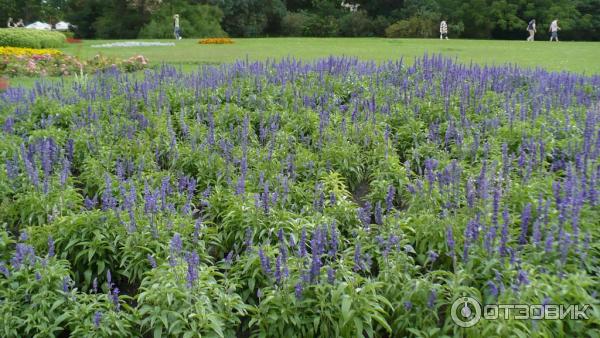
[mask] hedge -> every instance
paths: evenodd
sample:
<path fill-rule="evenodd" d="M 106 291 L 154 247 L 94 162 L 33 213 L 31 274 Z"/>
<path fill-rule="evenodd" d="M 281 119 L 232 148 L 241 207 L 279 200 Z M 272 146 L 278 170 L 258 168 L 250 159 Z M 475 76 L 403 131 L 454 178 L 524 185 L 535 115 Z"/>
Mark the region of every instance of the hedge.
<path fill-rule="evenodd" d="M 4 29 L 0 29 L 0 46 L 20 47 L 31 48 L 53 48 L 62 47 L 65 42 L 65 35 L 59 32 L 20 28 L 6 28 Z"/>

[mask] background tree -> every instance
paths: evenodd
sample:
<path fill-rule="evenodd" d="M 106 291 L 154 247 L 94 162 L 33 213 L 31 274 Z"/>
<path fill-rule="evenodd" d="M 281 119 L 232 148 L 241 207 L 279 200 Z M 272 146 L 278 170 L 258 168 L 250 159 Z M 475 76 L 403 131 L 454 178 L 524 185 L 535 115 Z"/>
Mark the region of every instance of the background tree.
<path fill-rule="evenodd" d="M 4 26 L 9 15 L 15 19 L 22 18 L 28 23 L 38 20 L 53 23 L 64 19 L 79 26 L 79 35 L 88 38 L 132 38 L 137 36 L 158 37 L 168 37 L 172 28 L 169 16 L 176 12 L 182 12 L 182 29 L 191 34 L 186 36 L 221 34 L 222 30 L 235 37 L 276 36 L 280 35 L 311 36 L 384 36 L 386 31 L 395 36 L 413 36 L 430 37 L 435 36 L 440 20 L 447 19 L 451 37 L 471 38 L 524 39 L 527 22 L 533 18 L 537 19 L 539 35 L 544 35 L 550 22 L 556 18 L 560 19 L 562 29 L 561 38 L 568 40 L 600 40 L 600 0 L 350 0 L 346 2 L 360 4 L 359 12 L 350 12 L 341 7 L 341 0 L 0 0 L 0 20 Z"/>
<path fill-rule="evenodd" d="M 14 19 L 18 14 L 18 11 L 17 0 L 0 0 L 0 23 L 2 28 L 5 28 L 8 18 L 11 17 Z"/>
<path fill-rule="evenodd" d="M 277 28 L 282 18 L 286 15 L 286 10 L 285 6 L 281 0 L 224 0 L 220 5 L 224 13 L 223 28 L 230 34 L 234 36 L 251 37 L 255 37 L 264 34 L 267 29 Z"/>
<path fill-rule="evenodd" d="M 45 0 L 40 2 L 40 10 L 38 14 L 44 21 L 51 24 L 55 24 L 60 21 L 64 21 L 66 19 L 65 14 L 66 8 L 67 10 L 68 0 Z"/>
<path fill-rule="evenodd" d="M 127 1 L 119 0 L 103 0 L 101 7 L 102 13 L 92 24 L 95 31 L 95 37 L 100 38 L 111 38 L 115 37 L 128 38 L 133 38 L 137 37 L 140 30 L 149 18 L 144 15 L 140 15 L 139 8 L 137 8 Z"/>
<path fill-rule="evenodd" d="M 140 32 L 138 37 L 145 38 L 173 38 L 173 14 L 180 14 L 180 22 L 181 32 L 183 36 L 188 38 L 192 37 L 196 38 L 207 37 L 222 37 L 227 35 L 220 26 L 220 23 L 223 18 L 223 13 L 221 9 L 215 6 L 202 4 L 192 4 L 188 2 L 180 0 L 173 0 L 169 6 L 163 6 L 152 14 L 150 22 L 145 25 Z"/>
<path fill-rule="evenodd" d="M 66 14 L 67 21 L 77 26 L 76 32 L 78 36 L 87 38 L 96 37 L 97 36 L 94 24 L 104 9 L 103 2 L 102 0 L 70 0 L 67 5 Z"/>

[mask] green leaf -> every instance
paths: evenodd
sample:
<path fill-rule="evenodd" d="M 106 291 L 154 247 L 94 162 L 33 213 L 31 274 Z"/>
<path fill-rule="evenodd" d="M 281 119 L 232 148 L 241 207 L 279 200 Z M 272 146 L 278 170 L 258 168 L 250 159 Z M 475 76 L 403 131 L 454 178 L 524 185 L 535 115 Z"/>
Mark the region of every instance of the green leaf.
<path fill-rule="evenodd" d="M 102 274 L 104 272 L 105 268 L 105 264 L 104 260 L 98 260 L 97 263 L 97 269 L 98 274 Z"/>
<path fill-rule="evenodd" d="M 161 338 L 162 336 L 162 327 L 161 325 L 157 325 L 154 329 L 153 333 L 153 337 L 156 338 Z"/>
<path fill-rule="evenodd" d="M 349 321 L 351 314 L 350 308 L 352 303 L 352 300 L 349 296 L 345 295 L 344 296 L 342 300 L 342 305 L 341 307 L 343 322 L 342 326 L 347 324 L 346 323 Z"/>
<path fill-rule="evenodd" d="M 363 324 L 362 319 L 357 316 L 358 317 L 354 317 L 354 322 L 356 330 L 356 336 L 359 338 L 363 337 Z"/>
<path fill-rule="evenodd" d="M 169 327 L 169 322 L 167 316 L 167 312 L 165 311 L 163 311 L 160 316 L 160 318 L 164 327 L 166 328 Z"/>

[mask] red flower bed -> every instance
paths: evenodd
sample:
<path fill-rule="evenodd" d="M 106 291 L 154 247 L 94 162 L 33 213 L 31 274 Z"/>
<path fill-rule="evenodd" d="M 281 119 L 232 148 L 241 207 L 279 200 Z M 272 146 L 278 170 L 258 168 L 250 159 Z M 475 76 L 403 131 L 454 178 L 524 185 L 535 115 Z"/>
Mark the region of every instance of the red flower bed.
<path fill-rule="evenodd" d="M 0 77 L 0 91 L 3 91 L 9 88 L 9 82 L 8 78 Z"/>
<path fill-rule="evenodd" d="M 82 39 L 72 38 L 73 37 L 68 37 L 66 40 L 66 42 L 71 44 L 80 43 L 82 42 Z"/>

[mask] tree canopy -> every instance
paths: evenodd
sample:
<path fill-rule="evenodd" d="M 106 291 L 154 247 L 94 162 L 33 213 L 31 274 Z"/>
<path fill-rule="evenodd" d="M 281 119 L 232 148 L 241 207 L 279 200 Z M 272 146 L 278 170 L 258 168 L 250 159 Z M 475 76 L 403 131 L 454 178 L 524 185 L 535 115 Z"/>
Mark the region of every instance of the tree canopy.
<path fill-rule="evenodd" d="M 61 20 L 66 20 L 78 26 L 78 35 L 89 38 L 169 37 L 172 29 L 172 14 L 181 13 L 184 36 L 207 36 L 228 35 L 236 37 L 275 36 L 293 35 L 300 36 L 371 36 L 436 37 L 440 19 L 447 19 L 451 36 L 469 38 L 521 39 L 525 37 L 525 29 L 529 20 L 536 18 L 539 33 L 547 31 L 547 27 L 552 20 L 559 19 L 562 30 L 561 35 L 562 39 L 587 40 L 600 40 L 600 0 L 355 0 L 346 2 L 360 5 L 357 11 L 352 12 L 341 6 L 342 0 L 0 0 L 0 20 L 23 18 L 27 23 L 39 20 L 54 23 Z"/>

